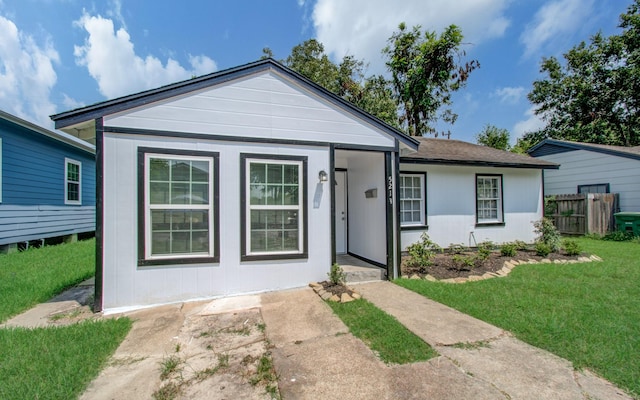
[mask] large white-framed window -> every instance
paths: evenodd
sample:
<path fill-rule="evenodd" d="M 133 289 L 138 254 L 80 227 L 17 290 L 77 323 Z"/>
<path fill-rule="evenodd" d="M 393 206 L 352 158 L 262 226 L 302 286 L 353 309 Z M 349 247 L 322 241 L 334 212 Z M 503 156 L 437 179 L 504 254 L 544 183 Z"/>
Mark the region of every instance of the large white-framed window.
<path fill-rule="evenodd" d="M 503 213 L 502 177 L 502 175 L 476 175 L 476 218 L 477 224 L 500 224 L 504 222 Z"/>
<path fill-rule="evenodd" d="M 81 190 L 82 184 L 81 180 L 82 176 L 81 171 L 81 162 L 69 158 L 65 158 L 65 178 L 64 182 L 65 186 L 64 190 L 65 204 L 70 205 L 81 205 Z"/>
<path fill-rule="evenodd" d="M 400 172 L 400 217 L 401 227 L 422 227 L 426 226 L 426 173 L 410 173 Z"/>
<path fill-rule="evenodd" d="M 218 153 L 159 149 L 139 148 L 139 169 L 139 199 L 140 203 L 139 212 L 144 217 L 139 223 L 139 265 L 154 265 L 180 263 L 217 262 L 219 243 L 218 214 Z"/>
<path fill-rule="evenodd" d="M 307 258 L 306 193 L 305 185 L 307 157 L 242 154 L 242 200 L 243 204 L 242 217 L 242 260 L 268 259 Z"/>

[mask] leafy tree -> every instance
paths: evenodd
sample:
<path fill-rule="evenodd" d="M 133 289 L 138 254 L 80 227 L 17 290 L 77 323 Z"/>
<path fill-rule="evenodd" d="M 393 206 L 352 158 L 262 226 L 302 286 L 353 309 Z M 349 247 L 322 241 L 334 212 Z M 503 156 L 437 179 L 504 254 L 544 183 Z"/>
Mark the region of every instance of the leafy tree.
<path fill-rule="evenodd" d="M 509 142 L 510 138 L 510 134 L 507 129 L 499 128 L 491 124 L 487 124 L 480 133 L 476 135 L 476 140 L 478 144 L 497 149 L 502 150 L 509 150 L 510 147 Z"/>
<path fill-rule="evenodd" d="M 548 125 L 539 131 L 526 134 L 524 139 L 534 143 L 547 137 L 593 143 L 633 146 L 640 144 L 640 0 L 635 0 L 620 17 L 621 34 L 605 37 L 600 33 L 593 36 L 588 44 L 583 41 L 563 55 L 563 64 L 555 57 L 543 58 L 540 71 L 547 76 L 543 79 L 533 82 L 533 89 L 528 96 L 529 100 L 537 106 L 536 113 L 544 118 Z"/>
<path fill-rule="evenodd" d="M 345 56 L 339 64 L 332 62 L 324 51 L 324 46 L 313 38 L 293 47 L 290 55 L 283 61 L 285 65 L 341 97 L 393 126 L 398 127 L 397 107 L 389 83 L 381 76 L 364 77 L 365 66 L 364 62 L 349 55 Z"/>
<path fill-rule="evenodd" d="M 521 137 L 517 139 L 516 144 L 512 147 L 511 147 L 510 151 L 514 153 L 525 154 L 527 154 L 527 152 L 531 147 L 537 143 L 538 142 L 533 142 L 526 138 L 522 137 Z"/>
<path fill-rule="evenodd" d="M 386 64 L 392 75 L 392 85 L 395 97 L 400 109 L 400 123 L 410 135 L 419 136 L 426 134 L 438 135 L 433 124 L 439 118 L 448 123 L 455 123 L 457 116 L 450 107 L 452 93 L 464 87 L 471 72 L 480 66 L 478 60 L 472 60 L 463 64 L 459 60 L 466 54 L 461 48 L 463 36 L 461 31 L 456 25 L 450 25 L 439 36 L 434 32 L 428 31 L 422 32 L 420 26 L 414 26 L 410 31 L 404 23 L 400 23 L 398 32 L 394 32 L 388 41 L 389 45 L 382 50 L 387 59 Z"/>

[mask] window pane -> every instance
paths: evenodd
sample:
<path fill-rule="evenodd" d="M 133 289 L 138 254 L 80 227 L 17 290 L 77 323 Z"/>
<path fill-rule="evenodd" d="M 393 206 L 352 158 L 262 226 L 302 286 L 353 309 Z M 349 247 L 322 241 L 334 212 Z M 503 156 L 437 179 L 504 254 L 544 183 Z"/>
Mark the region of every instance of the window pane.
<path fill-rule="evenodd" d="M 266 164 L 260 163 L 250 163 L 250 172 L 249 181 L 251 184 L 258 183 L 266 183 Z"/>
<path fill-rule="evenodd" d="M 151 253 L 155 255 L 163 255 L 170 254 L 170 239 L 171 235 L 170 232 L 152 232 L 151 237 Z"/>
<path fill-rule="evenodd" d="M 190 187 L 188 183 L 171 183 L 171 200 L 170 204 L 190 204 L 189 187 Z"/>
<path fill-rule="evenodd" d="M 255 231 L 251 230 L 251 252 L 263 252 L 267 250 L 266 243 L 266 231 Z"/>
<path fill-rule="evenodd" d="M 209 182 L 209 162 L 205 161 L 192 161 L 191 164 L 192 169 L 191 170 L 192 178 L 192 182 Z"/>
<path fill-rule="evenodd" d="M 191 204 L 209 204 L 209 185 L 206 183 L 193 183 L 191 186 L 191 194 L 190 198 Z"/>
<path fill-rule="evenodd" d="M 79 199 L 79 185 L 76 183 L 70 183 L 70 181 L 67 185 L 67 199 L 70 201 L 78 201 Z"/>
<path fill-rule="evenodd" d="M 159 182 L 150 182 L 150 191 L 149 196 L 151 204 L 169 204 L 169 194 L 170 192 L 169 187 L 169 183 Z"/>
<path fill-rule="evenodd" d="M 270 183 L 282 183 L 283 177 L 283 165 L 269 164 L 267 166 L 267 182 Z"/>
<path fill-rule="evenodd" d="M 192 252 L 209 252 L 209 236 L 208 231 L 194 231 L 192 234 Z"/>
<path fill-rule="evenodd" d="M 191 167 L 189 161 L 177 160 L 171 160 L 171 181 L 190 181 L 191 177 Z"/>
<path fill-rule="evenodd" d="M 169 160 L 152 158 L 150 160 L 150 169 L 149 176 L 152 181 L 159 181 L 157 180 L 165 181 L 170 181 L 169 164 Z"/>
<path fill-rule="evenodd" d="M 266 205 L 283 205 L 283 199 L 282 186 L 278 185 L 268 185 L 266 189 Z"/>
<path fill-rule="evenodd" d="M 151 214 L 152 255 L 174 254 L 178 253 L 209 252 L 209 210 L 153 210 Z"/>
<path fill-rule="evenodd" d="M 284 176 L 283 183 L 288 184 L 298 184 L 298 165 L 284 165 Z"/>
<path fill-rule="evenodd" d="M 249 188 L 250 198 L 250 205 L 261 205 L 265 204 L 266 198 L 265 191 L 267 186 L 260 184 L 256 185 L 252 184 Z"/>
<path fill-rule="evenodd" d="M 285 186 L 284 189 L 285 193 L 284 191 L 283 201 L 284 205 L 297 205 L 299 201 L 298 198 L 298 187 L 297 185 L 295 186 Z"/>

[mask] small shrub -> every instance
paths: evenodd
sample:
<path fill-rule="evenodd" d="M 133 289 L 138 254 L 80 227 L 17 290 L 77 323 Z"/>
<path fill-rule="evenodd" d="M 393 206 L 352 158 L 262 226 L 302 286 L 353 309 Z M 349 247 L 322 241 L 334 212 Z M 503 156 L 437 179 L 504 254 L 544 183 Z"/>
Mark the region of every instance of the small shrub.
<path fill-rule="evenodd" d="M 602 237 L 602 240 L 609 241 L 616 241 L 620 242 L 625 241 L 629 241 L 633 239 L 635 235 L 631 232 L 627 231 L 614 231 L 608 233 Z"/>
<path fill-rule="evenodd" d="M 548 256 L 551 252 L 552 251 L 550 246 L 544 242 L 540 241 L 535 244 L 535 250 L 537 255 L 543 257 L 544 257 Z"/>
<path fill-rule="evenodd" d="M 512 257 L 516 256 L 517 252 L 517 246 L 515 243 L 511 242 L 512 243 L 504 243 L 500 248 L 501 255 L 507 257 Z"/>
<path fill-rule="evenodd" d="M 567 255 L 574 256 L 578 255 L 581 253 L 581 249 L 578 243 L 574 240 L 565 239 L 562 243 L 562 246 Z"/>
<path fill-rule="evenodd" d="M 457 244 L 451 243 L 448 248 L 447 251 L 451 254 L 461 254 L 466 251 L 467 251 L 467 247 L 462 244 Z"/>
<path fill-rule="evenodd" d="M 521 240 L 516 240 L 512 242 L 515 246 L 518 251 L 525 251 L 529 249 L 529 245 L 525 242 Z"/>
<path fill-rule="evenodd" d="M 561 242 L 561 238 L 560 234 L 556 228 L 551 220 L 547 218 L 542 218 L 541 220 L 534 222 L 535 232 L 539 235 L 535 242 L 541 242 L 545 244 L 550 248 L 550 252 L 557 252 L 560 248 Z M 537 246 L 536 249 L 537 252 Z"/>
<path fill-rule="evenodd" d="M 329 274 L 327 274 L 329 278 L 330 282 L 336 285 L 344 284 L 346 280 L 346 274 L 340 266 L 336 263 L 335 263 L 331 266 Z"/>
<path fill-rule="evenodd" d="M 413 266 L 419 266 L 424 267 L 432 265 L 436 253 L 441 252 L 441 248 L 429 238 L 428 234 L 423 233 L 419 241 L 408 246 L 407 250 L 410 257 L 409 263 Z"/>
<path fill-rule="evenodd" d="M 457 254 L 452 256 L 452 260 L 456 269 L 461 270 L 468 270 L 472 269 L 475 265 L 475 262 L 476 258 L 470 255 L 466 256 Z"/>
<path fill-rule="evenodd" d="M 597 233 L 588 233 L 583 236 L 586 238 L 596 240 L 602 240 L 603 238 L 603 236 Z"/>
<path fill-rule="evenodd" d="M 478 258 L 482 261 L 488 259 L 491 253 L 495 248 L 495 244 L 493 242 L 489 241 L 483 241 L 483 242 L 477 244 L 478 254 Z"/>

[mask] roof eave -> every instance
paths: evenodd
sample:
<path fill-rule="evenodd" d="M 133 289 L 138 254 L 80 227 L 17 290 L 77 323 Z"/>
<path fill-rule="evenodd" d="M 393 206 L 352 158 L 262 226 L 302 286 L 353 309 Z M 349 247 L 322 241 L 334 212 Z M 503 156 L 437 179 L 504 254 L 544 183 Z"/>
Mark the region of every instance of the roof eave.
<path fill-rule="evenodd" d="M 496 167 L 508 168 L 531 169 L 559 169 L 560 165 L 558 164 L 541 165 L 535 164 L 514 163 L 492 162 L 488 161 L 466 160 L 457 160 L 435 159 L 422 159 L 407 157 L 400 157 L 400 163 L 423 164 L 443 164 L 448 165 L 471 166 Z"/>

